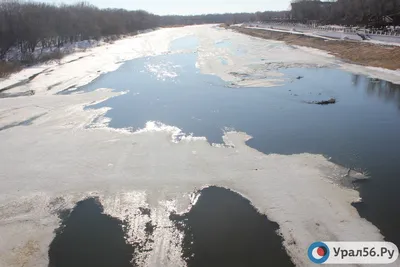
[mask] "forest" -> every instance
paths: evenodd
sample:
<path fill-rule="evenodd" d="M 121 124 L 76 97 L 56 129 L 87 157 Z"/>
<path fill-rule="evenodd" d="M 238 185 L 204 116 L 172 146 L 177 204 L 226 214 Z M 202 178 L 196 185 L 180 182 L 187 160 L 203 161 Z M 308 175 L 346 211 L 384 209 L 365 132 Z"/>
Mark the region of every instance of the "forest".
<path fill-rule="evenodd" d="M 385 25 L 400 25 L 400 0 L 344 0 L 330 1 L 308 0 L 292 0 L 291 20 L 305 22 L 316 21 L 322 24 L 360 25 L 364 26 L 368 25 L 378 27 Z"/>
<path fill-rule="evenodd" d="M 8 51 L 13 48 L 17 48 L 23 54 L 35 51 L 38 46 L 42 48 L 51 47 L 61 47 L 66 43 L 89 39 L 97 39 L 104 36 L 125 34 L 158 26 L 160 21 L 159 17 L 148 13 L 144 11 L 129 11 L 118 9 L 99 9 L 91 5 L 83 3 L 72 5 L 64 5 L 58 6 L 41 3 L 27 2 L 5 1 L 0 3 L 0 60 L 4 58 Z"/>

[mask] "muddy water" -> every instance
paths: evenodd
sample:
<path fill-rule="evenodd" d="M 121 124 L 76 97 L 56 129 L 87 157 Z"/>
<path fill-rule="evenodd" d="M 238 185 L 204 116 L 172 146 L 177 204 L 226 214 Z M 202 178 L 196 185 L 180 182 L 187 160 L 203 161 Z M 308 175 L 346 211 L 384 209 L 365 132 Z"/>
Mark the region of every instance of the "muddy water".
<path fill-rule="evenodd" d="M 106 116 L 111 118 L 110 127 L 138 129 L 143 128 L 148 121 L 157 121 L 180 128 L 183 132 L 197 136 L 205 136 L 210 143 L 222 143 L 223 130 L 230 129 L 245 132 L 254 137 L 246 144 L 265 153 L 293 154 L 306 152 L 321 154 L 335 162 L 368 175 L 371 179 L 363 183 L 351 184 L 360 190 L 363 202 L 356 205 L 360 213 L 379 228 L 388 240 L 400 245 L 400 234 L 397 229 L 400 224 L 400 210 L 392 207 L 394 203 L 400 202 L 398 191 L 400 187 L 400 146 L 397 141 L 400 134 L 400 89 L 398 85 L 333 69 L 282 69 L 284 85 L 270 88 L 237 88 L 215 76 L 201 74 L 196 67 L 197 54 L 192 52 L 137 59 L 127 62 L 116 71 L 104 75 L 78 90 L 87 91 L 105 87 L 128 93 L 87 108 L 111 107 Z M 173 50 L 196 50 L 198 43 L 194 37 L 187 37 L 173 44 Z M 196 239 L 192 248 L 186 241 L 185 252 L 193 250 L 202 251 L 191 263 L 195 266 L 205 261 L 202 244 L 205 240 Z M 338 103 L 324 106 L 309 104 L 311 102 L 335 97 Z M 202 201 L 198 212 L 207 216 L 203 211 L 212 208 L 214 201 Z M 222 41 L 215 46 L 231 47 L 230 42 Z M 204 231 L 200 221 L 192 222 L 200 231 Z M 228 242 L 227 236 L 218 235 L 219 242 Z M 272 226 L 267 235 L 276 235 Z M 274 236 L 275 249 L 281 249 Z M 243 239 L 237 242 L 245 246 L 247 240 Z M 188 213 L 188 218 L 200 218 Z M 212 198 L 218 198 L 219 190 Z M 251 211 L 249 204 L 246 213 Z M 221 58 L 221 64 L 227 63 Z M 216 220 L 216 225 L 222 221 Z"/>

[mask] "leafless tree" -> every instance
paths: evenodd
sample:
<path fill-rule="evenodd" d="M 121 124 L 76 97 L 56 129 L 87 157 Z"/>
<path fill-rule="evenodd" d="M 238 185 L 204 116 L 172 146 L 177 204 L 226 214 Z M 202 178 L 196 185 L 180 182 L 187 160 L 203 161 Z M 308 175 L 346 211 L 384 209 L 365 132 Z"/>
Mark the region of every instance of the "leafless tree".
<path fill-rule="evenodd" d="M 329 23 L 350 24 L 355 25 L 360 24 L 364 25 L 371 24 L 378 25 L 387 23 L 398 24 L 400 23 L 400 0 L 342 0 L 330 1 L 308 0 L 292 0 L 292 17 L 296 20 L 305 22 L 312 20 L 316 20 L 322 23 Z"/>
<path fill-rule="evenodd" d="M 142 30 L 159 26 L 160 17 L 144 11 L 128 11 L 120 9 L 99 9 L 87 3 L 80 3 L 72 5 L 62 5 L 58 6 L 34 2 L 4 1 L 0 1 L 0 60 L 4 58 L 8 51 L 12 48 L 18 48 L 22 54 L 31 53 L 39 46 L 43 48 L 55 46 L 62 47 L 65 43 L 92 38 L 97 39 L 103 36 L 127 34 L 136 32 Z"/>

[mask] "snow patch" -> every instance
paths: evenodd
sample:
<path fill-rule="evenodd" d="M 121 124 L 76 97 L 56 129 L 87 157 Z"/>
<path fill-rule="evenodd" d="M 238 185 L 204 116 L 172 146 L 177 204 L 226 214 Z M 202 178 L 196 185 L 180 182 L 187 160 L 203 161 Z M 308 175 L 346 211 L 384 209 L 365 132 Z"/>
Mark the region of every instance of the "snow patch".
<path fill-rule="evenodd" d="M 182 130 L 175 126 L 170 126 L 158 121 L 147 121 L 145 127 L 134 132 L 136 134 L 148 133 L 155 132 L 163 132 L 170 133 L 172 138 L 172 142 L 177 143 L 184 141 L 188 142 L 193 141 L 206 141 L 206 137 L 195 137 L 194 138 L 193 133 L 189 134 L 185 134 Z"/>
<path fill-rule="evenodd" d="M 178 76 L 177 72 L 173 70 L 179 68 L 179 66 L 173 65 L 172 65 L 169 63 L 164 63 L 162 64 L 146 64 L 145 67 L 146 70 L 154 74 L 157 78 L 159 80 L 165 81 L 167 79 L 172 79 Z"/>

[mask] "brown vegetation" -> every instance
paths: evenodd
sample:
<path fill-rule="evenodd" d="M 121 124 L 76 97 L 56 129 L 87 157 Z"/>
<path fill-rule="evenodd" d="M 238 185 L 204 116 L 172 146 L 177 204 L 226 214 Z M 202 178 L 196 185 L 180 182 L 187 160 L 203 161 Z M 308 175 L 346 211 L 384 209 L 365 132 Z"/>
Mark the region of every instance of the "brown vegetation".
<path fill-rule="evenodd" d="M 11 73 L 16 72 L 20 70 L 21 70 L 21 64 L 13 62 L 4 62 L 0 61 L 0 78 L 4 78 L 8 77 Z"/>
<path fill-rule="evenodd" d="M 226 23 L 223 23 L 219 25 L 219 27 L 227 29 L 231 26 L 230 25 Z"/>
<path fill-rule="evenodd" d="M 340 40 L 326 40 L 315 37 L 286 33 L 257 29 L 251 29 L 239 27 L 231 27 L 239 32 L 256 37 L 281 41 L 283 41 L 291 45 L 296 45 L 309 47 L 324 50 L 346 61 L 362 65 L 385 68 L 393 70 L 400 69 L 400 47 L 394 46 L 385 46 L 354 41 Z"/>

